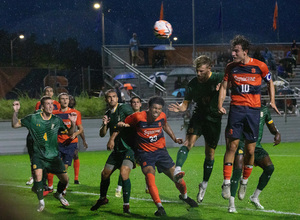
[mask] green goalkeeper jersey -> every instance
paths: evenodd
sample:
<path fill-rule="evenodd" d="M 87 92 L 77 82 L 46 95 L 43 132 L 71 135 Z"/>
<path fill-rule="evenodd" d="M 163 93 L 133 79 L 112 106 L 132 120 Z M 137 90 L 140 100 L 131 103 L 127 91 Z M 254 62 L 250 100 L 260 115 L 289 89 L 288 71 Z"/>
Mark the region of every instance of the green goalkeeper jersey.
<path fill-rule="evenodd" d="M 190 102 L 193 101 L 197 104 L 196 105 L 194 112 L 195 114 L 199 114 L 200 118 L 215 122 L 220 120 L 221 116 L 218 112 L 218 101 L 219 91 L 216 90 L 217 85 L 222 82 L 224 74 L 212 72 L 211 76 L 210 77 L 206 82 L 202 83 L 198 82 L 197 77 L 195 77 L 188 83 L 187 88 L 186 94 L 184 99 Z"/>
<path fill-rule="evenodd" d="M 33 114 L 27 116 L 21 120 L 21 124 L 28 129 L 30 134 L 33 139 L 33 154 L 45 159 L 52 159 L 59 155 L 57 139 L 58 131 L 63 131 L 67 132 L 67 127 L 60 118 L 52 114 L 49 120 L 44 120 L 41 113 L 37 113 Z"/>
<path fill-rule="evenodd" d="M 114 111 L 110 110 L 108 110 L 105 114 L 109 119 L 110 117 L 110 122 L 108 123 L 108 127 L 110 131 L 111 136 L 113 132 L 118 131 L 117 124 L 117 123 L 125 120 L 125 118 L 133 113 L 133 110 L 131 106 L 127 104 L 120 104 L 120 102 Z M 119 152 L 123 152 L 130 148 L 134 145 L 134 136 L 135 138 L 132 128 L 122 128 L 121 131 L 115 139 L 115 143 L 114 150 Z"/>

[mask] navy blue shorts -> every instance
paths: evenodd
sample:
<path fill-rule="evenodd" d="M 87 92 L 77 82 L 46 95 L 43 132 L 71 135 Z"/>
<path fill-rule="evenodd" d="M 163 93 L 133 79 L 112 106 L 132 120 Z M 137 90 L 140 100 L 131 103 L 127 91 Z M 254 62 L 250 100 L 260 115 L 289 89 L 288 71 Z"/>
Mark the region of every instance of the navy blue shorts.
<path fill-rule="evenodd" d="M 60 143 L 58 144 L 59 146 L 59 155 L 64 163 L 64 164 L 68 164 L 66 165 L 71 166 L 74 154 L 76 149 L 77 149 L 77 144 L 79 143 L 72 143 L 66 146 L 66 145 Z"/>
<path fill-rule="evenodd" d="M 247 140 L 251 142 L 256 142 L 258 138 L 259 129 L 260 115 L 260 108 L 252 108 L 245 106 L 237 106 L 231 105 L 230 108 L 228 119 L 227 128 L 226 126 L 225 134 L 226 138 L 240 139 L 241 135 L 243 134 L 245 138 L 245 140 Z"/>
<path fill-rule="evenodd" d="M 148 152 L 141 150 L 137 150 L 137 160 L 143 170 L 144 167 L 151 166 L 155 169 L 155 165 L 156 166 L 159 173 L 160 173 L 173 167 L 175 164 L 169 154 L 166 148 L 162 148 L 164 149 L 159 149 L 153 152 Z"/>

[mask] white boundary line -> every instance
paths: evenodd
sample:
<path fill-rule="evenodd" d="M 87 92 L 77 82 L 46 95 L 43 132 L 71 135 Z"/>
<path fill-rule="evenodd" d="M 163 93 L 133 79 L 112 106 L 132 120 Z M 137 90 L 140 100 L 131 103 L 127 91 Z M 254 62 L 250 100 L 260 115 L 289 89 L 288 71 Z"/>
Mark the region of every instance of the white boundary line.
<path fill-rule="evenodd" d="M 289 215 L 300 216 L 300 214 L 298 213 L 285 212 L 273 210 L 261 210 L 246 208 L 244 208 L 245 210 L 250 211 L 258 211 L 268 213 L 280 214 L 285 215 Z M 69 191 L 68 193 L 74 194 L 89 195 L 99 196 L 99 194 L 97 193 L 79 192 L 80 191 Z M 6 184 L 0 184 L 0 186 L 7 186 L 11 187 L 24 188 L 31 189 L 31 187 L 25 186 L 10 185 Z M 140 198 L 130 197 L 130 199 L 143 201 L 147 201 L 152 202 L 152 199 Z M 167 203 L 181 203 L 181 201 L 174 201 L 166 200 L 162 200 L 162 202 Z M 218 206 L 221 208 L 226 208 L 227 210 L 227 207 L 222 206 Z M 200 204 L 202 205 L 209 206 L 206 204 Z"/>

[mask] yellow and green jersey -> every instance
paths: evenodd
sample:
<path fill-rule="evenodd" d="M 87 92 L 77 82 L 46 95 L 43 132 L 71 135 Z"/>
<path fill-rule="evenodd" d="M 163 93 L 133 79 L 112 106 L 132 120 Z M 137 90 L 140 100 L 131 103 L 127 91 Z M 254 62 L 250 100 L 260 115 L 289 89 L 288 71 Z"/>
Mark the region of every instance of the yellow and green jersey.
<path fill-rule="evenodd" d="M 67 128 L 61 119 L 55 115 L 51 115 L 50 119 L 44 120 L 41 113 L 36 113 L 27 116 L 21 120 L 21 124 L 28 129 L 31 136 L 33 140 L 33 154 L 38 155 L 43 158 L 48 159 L 52 159 L 59 155 L 57 139 L 58 131 L 63 131 L 67 132 Z"/>

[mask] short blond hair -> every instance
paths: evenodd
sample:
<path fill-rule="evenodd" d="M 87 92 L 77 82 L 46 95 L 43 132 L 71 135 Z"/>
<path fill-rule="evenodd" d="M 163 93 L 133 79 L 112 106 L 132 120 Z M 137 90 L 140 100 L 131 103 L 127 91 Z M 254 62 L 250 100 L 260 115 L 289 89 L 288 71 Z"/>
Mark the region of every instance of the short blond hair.
<path fill-rule="evenodd" d="M 207 56 L 206 55 L 202 55 L 198 57 L 194 60 L 194 66 L 196 69 L 202 66 L 203 65 L 207 65 L 208 67 L 212 67 L 212 63 L 211 59 Z"/>

